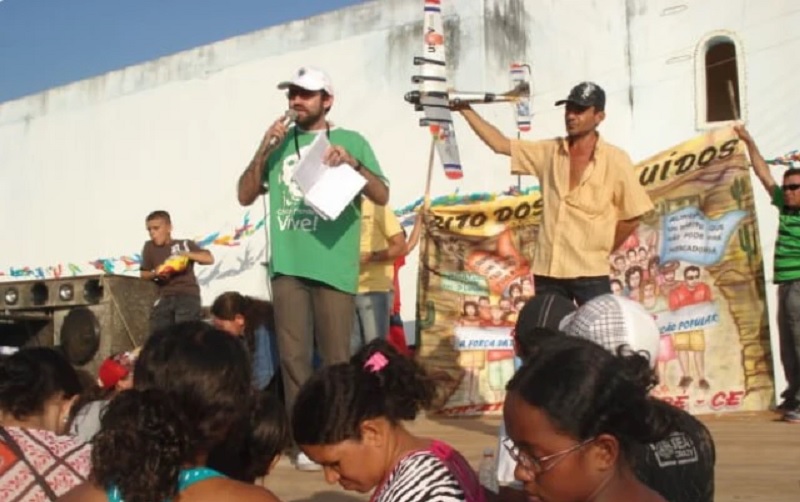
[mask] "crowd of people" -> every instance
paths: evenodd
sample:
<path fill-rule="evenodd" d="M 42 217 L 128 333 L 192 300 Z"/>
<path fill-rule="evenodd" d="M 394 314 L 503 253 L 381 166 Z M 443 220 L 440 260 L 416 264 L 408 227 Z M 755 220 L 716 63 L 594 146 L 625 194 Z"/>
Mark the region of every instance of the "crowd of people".
<path fill-rule="evenodd" d="M 238 184 L 238 201 L 249 206 L 262 194 L 269 200 L 270 302 L 227 291 L 214 300 L 207 323 L 201 321 L 200 295 L 193 266 L 213 263 L 214 256 L 190 240 L 173 239 L 170 214 L 157 210 L 145 218 L 150 238 L 143 249 L 141 278 L 157 283 L 160 295 L 152 311 L 152 334 L 137 351 L 110 356 L 100 367 L 97 385 L 85 386 L 57 348 L 24 348 L 0 361 L 0 500 L 131 501 L 278 500 L 255 480 L 268 475 L 280 457 L 288 453 L 299 470 L 323 470 L 326 481 L 372 496 L 377 502 L 525 500 L 571 501 L 704 502 L 714 500 L 714 441 L 700 420 L 651 396 L 661 342 L 653 317 L 642 304 L 613 292 L 607 257 L 633 232 L 652 203 L 634 176 L 629 156 L 601 138 L 596 130 L 605 117 L 605 93 L 596 83 L 580 83 L 558 105 L 565 105 L 566 137 L 532 142 L 507 138 L 465 104 L 454 105 L 481 139 L 495 152 L 511 156 L 511 172 L 538 176 L 545 205 L 533 264 L 534 282 L 517 285 L 495 312 L 478 297 L 464 306 L 461 323 L 514 325 L 516 361 L 507 391 L 498 443 L 497 493 L 482 486 L 468 461 L 448 443 L 414 434 L 404 425 L 435 402 L 436 382 L 391 328 L 401 326 L 397 275 L 406 255 L 418 244 L 425 217 L 419 217 L 408 237 L 389 207 L 389 184 L 368 141 L 359 133 L 336 126 L 328 118 L 335 96 L 329 77 L 319 69 L 305 67 L 277 87 L 286 93 L 294 124 L 280 117 L 270 126 Z M 782 349 L 788 379 L 787 417 L 798 414 L 798 338 L 793 242 L 800 199 L 800 173 L 788 172 L 781 188 L 773 181 L 746 130 L 739 128 L 759 176 L 782 211 L 777 265 L 781 274 Z M 321 218 L 305 202 L 291 178 L 292 170 L 319 133 L 331 143 L 323 159 L 330 166 L 348 166 L 366 178 L 363 192 L 334 221 Z M 654 270 L 646 247 L 630 259 L 631 269 Z"/>

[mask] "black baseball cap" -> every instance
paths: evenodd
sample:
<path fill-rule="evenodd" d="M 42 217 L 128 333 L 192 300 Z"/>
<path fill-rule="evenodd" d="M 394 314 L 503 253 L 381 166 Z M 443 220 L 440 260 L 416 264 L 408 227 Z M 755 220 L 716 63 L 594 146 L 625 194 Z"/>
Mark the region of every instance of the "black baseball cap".
<path fill-rule="evenodd" d="M 532 356 L 541 341 L 553 335 L 560 335 L 560 322 L 577 310 L 573 301 L 559 294 L 539 294 L 528 300 L 519 313 L 514 332 L 517 353 L 521 358 L 526 359 Z"/>
<path fill-rule="evenodd" d="M 554 105 L 559 106 L 568 103 L 572 103 L 586 107 L 594 106 L 597 111 L 603 111 L 605 106 L 606 98 L 604 90 L 599 86 L 592 82 L 582 82 L 571 89 L 570 93 L 566 99 L 557 101 Z"/>
<path fill-rule="evenodd" d="M 531 329 L 540 327 L 558 330 L 562 320 L 577 309 L 574 303 L 569 299 L 564 296 L 557 294 L 541 294 L 535 296 L 528 300 L 519 313 L 515 328 L 517 334 L 522 333 Z"/>

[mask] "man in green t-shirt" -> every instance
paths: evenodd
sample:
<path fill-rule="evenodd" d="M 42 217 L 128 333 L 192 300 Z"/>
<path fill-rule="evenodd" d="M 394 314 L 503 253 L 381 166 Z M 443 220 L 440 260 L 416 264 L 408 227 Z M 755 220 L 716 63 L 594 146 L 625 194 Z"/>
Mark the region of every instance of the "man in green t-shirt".
<path fill-rule="evenodd" d="M 743 125 L 734 127 L 739 137 L 746 145 L 755 173 L 771 197 L 773 203 L 779 210 L 779 223 L 774 255 L 774 282 L 778 284 L 778 318 L 781 360 L 787 382 L 787 388 L 782 394 L 784 401 L 777 407 L 784 412 L 784 420 L 795 423 L 800 423 L 800 169 L 792 168 L 785 171 L 782 185 L 778 185 L 770 172 L 753 139 Z"/>
<path fill-rule="evenodd" d="M 295 124 L 289 127 L 284 117 L 279 118 L 268 129 L 249 166 L 239 179 L 238 196 L 240 204 L 247 206 L 253 203 L 259 195 L 268 191 L 270 211 L 270 271 L 277 337 L 287 408 L 290 413 L 300 386 L 311 376 L 314 338 L 323 366 L 348 361 L 350 354 L 350 334 L 353 326 L 354 300 L 358 285 L 361 196 L 357 196 L 335 220 L 324 219 L 305 203 L 299 187 L 292 179 L 294 168 L 318 134 L 326 134 L 331 145 L 324 154 L 324 164 L 332 166 L 346 164 L 367 179 L 361 194 L 378 205 L 386 205 L 389 195 L 387 182 L 368 142 L 356 132 L 335 126 L 326 118 L 335 100 L 330 78 L 318 68 L 304 67 L 298 70 L 291 80 L 279 83 L 278 88 L 287 92 L 289 108 L 296 114 Z M 297 467 L 304 468 L 306 459 L 298 458 Z M 308 330 L 313 322 L 313 333 Z"/>

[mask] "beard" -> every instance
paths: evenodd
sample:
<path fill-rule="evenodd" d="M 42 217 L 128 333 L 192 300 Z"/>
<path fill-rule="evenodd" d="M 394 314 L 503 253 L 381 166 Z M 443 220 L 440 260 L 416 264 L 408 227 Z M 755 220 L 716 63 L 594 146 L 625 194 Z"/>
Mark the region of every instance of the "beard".
<path fill-rule="evenodd" d="M 320 119 L 324 118 L 325 114 L 324 110 L 321 108 L 318 110 L 300 109 L 296 109 L 299 115 L 295 122 L 300 128 L 307 130 L 311 127 L 318 123 Z"/>

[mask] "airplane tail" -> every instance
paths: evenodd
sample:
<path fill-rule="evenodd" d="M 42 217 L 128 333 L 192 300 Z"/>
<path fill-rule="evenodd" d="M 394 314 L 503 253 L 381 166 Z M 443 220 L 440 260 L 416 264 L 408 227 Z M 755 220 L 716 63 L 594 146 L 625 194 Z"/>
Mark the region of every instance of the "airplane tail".
<path fill-rule="evenodd" d="M 457 145 L 455 141 L 455 135 L 452 122 L 441 122 L 439 123 L 429 123 L 429 129 L 435 140 L 436 149 L 445 172 L 446 178 L 454 180 L 463 178 L 463 172 Z"/>
<path fill-rule="evenodd" d="M 512 63 L 510 69 L 510 77 L 512 88 L 520 88 L 527 84 L 528 94 L 524 96 L 520 96 L 514 103 L 514 114 L 519 132 L 530 132 L 532 115 L 531 108 L 531 75 L 532 73 L 530 65 L 521 63 Z"/>

